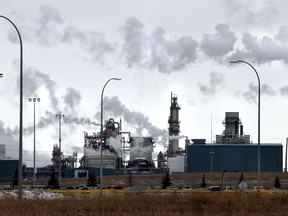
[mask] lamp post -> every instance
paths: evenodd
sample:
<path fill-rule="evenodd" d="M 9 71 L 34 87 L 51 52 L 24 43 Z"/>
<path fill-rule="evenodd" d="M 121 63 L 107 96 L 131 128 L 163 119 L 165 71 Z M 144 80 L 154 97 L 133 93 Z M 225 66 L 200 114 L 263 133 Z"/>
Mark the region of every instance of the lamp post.
<path fill-rule="evenodd" d="M 8 18 L 2 15 L 0 15 L 0 18 L 2 18 L 6 20 L 12 24 L 16 31 L 19 38 L 20 48 L 20 105 L 19 124 L 19 153 L 18 172 L 18 198 L 19 200 L 22 199 L 22 160 L 23 142 L 22 138 L 23 128 L 23 50 L 22 39 L 19 31 L 15 24 Z"/>
<path fill-rule="evenodd" d="M 100 196 L 102 196 L 103 182 L 103 164 L 102 166 L 103 160 L 103 148 L 102 144 L 103 128 L 103 95 L 106 85 L 112 80 L 121 80 L 121 78 L 110 78 L 105 84 L 103 87 L 101 95 L 101 124 L 100 141 Z"/>
<path fill-rule="evenodd" d="M 33 168 L 34 166 L 33 173 L 33 186 L 35 190 L 36 187 L 36 150 L 35 152 L 36 147 L 35 149 L 36 143 L 36 134 L 35 119 L 35 104 L 36 102 L 40 102 L 40 98 L 36 97 L 32 97 L 34 98 L 29 98 L 29 102 L 33 102 L 34 106 L 34 144 L 33 159 Z"/>
<path fill-rule="evenodd" d="M 59 177 L 58 175 L 59 181 L 59 186 L 61 189 L 61 117 L 62 119 L 65 115 L 61 113 L 55 115 L 59 120 L 59 175 L 58 173 Z"/>
<path fill-rule="evenodd" d="M 260 191 L 260 97 L 261 93 L 260 88 L 261 88 L 259 75 L 258 74 L 255 68 L 249 63 L 243 60 L 230 60 L 230 63 L 244 63 L 250 66 L 254 71 L 257 77 L 258 83 L 258 140 L 257 157 L 257 189 L 259 193 Z"/>

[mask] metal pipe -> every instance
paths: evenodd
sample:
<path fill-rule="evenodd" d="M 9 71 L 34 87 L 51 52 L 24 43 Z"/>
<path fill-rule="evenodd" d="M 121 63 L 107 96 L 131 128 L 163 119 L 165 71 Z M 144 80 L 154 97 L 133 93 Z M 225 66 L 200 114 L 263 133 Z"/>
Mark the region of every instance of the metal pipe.
<path fill-rule="evenodd" d="M 18 172 L 18 199 L 21 200 L 22 198 L 22 167 L 23 161 L 22 163 L 23 145 L 23 136 L 22 138 L 23 130 L 23 48 L 22 39 L 19 31 L 15 24 L 8 18 L 2 15 L 0 15 L 0 18 L 2 18 L 6 20 L 12 24 L 16 31 L 18 35 L 20 44 L 20 96 L 20 103 L 19 126 L 19 153 Z"/>
<path fill-rule="evenodd" d="M 251 64 L 246 61 L 242 60 L 230 60 L 230 63 L 244 63 L 250 66 L 254 71 L 257 77 L 258 83 L 258 140 L 257 157 L 257 189 L 259 193 L 260 191 L 260 100 L 261 90 L 260 79 L 258 74 L 256 70 Z"/>

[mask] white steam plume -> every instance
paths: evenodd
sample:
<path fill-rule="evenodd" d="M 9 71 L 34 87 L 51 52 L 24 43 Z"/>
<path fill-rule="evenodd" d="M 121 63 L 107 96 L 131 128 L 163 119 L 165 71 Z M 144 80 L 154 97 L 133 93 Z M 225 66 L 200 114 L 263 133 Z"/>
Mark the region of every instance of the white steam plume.
<path fill-rule="evenodd" d="M 162 73 L 170 73 L 175 71 L 179 71 L 183 69 L 189 64 L 194 62 L 197 58 L 197 51 L 199 44 L 195 40 L 188 36 L 181 37 L 175 40 L 167 39 L 166 34 L 163 28 L 158 28 L 149 34 L 145 32 L 144 24 L 134 17 L 127 19 L 125 25 L 121 29 L 124 38 L 123 51 L 125 57 L 129 68 L 135 65 L 148 68 L 155 69 Z"/>
<path fill-rule="evenodd" d="M 139 113 L 131 111 L 126 107 L 119 101 L 118 97 L 114 97 L 110 98 L 106 97 L 104 99 L 104 106 L 105 112 L 106 112 L 112 116 L 118 117 L 122 117 L 124 121 L 128 124 L 133 127 L 136 127 L 136 129 L 138 133 L 137 135 L 141 136 L 142 132 L 144 129 L 148 131 L 149 135 L 153 137 L 157 143 L 164 145 L 168 144 L 167 143 L 167 134 L 168 134 L 167 130 L 161 129 L 155 126 L 150 122 L 149 123 L 149 118 L 141 113 Z M 99 112 L 98 114 L 97 112 L 96 116 L 100 116 Z"/>
<path fill-rule="evenodd" d="M 229 25 L 227 24 L 219 24 L 215 27 L 216 33 L 214 34 L 204 34 L 200 45 L 204 53 L 208 56 L 212 58 L 218 59 L 218 60 L 230 52 L 234 51 L 234 45 L 237 40 L 237 39 L 234 33 L 229 29 Z"/>
<path fill-rule="evenodd" d="M 177 140 L 185 138 L 186 138 L 188 137 L 183 135 L 179 136 L 171 135 L 173 136 L 169 136 L 169 140 Z"/>
<path fill-rule="evenodd" d="M 209 82 L 210 86 L 205 85 L 200 83 L 198 84 L 199 86 L 200 91 L 205 95 L 212 96 L 216 91 L 217 86 L 221 85 L 224 81 L 224 74 L 219 72 L 211 71 L 209 74 L 210 81 Z"/>

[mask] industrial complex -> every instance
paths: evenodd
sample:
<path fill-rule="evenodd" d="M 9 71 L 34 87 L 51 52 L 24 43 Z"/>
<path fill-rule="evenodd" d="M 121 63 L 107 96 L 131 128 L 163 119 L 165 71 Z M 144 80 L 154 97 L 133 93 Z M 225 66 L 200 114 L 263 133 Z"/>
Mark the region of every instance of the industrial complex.
<path fill-rule="evenodd" d="M 184 149 L 179 147 L 180 127 L 179 112 L 181 108 L 178 103 L 178 98 L 175 94 L 171 93 L 170 115 L 168 118 L 168 132 L 169 142 L 167 152 L 159 152 L 157 158 L 153 158 L 152 154 L 155 144 L 153 137 L 135 137 L 128 131 L 123 131 L 121 121 L 117 122 L 111 117 L 105 124 L 105 129 L 103 134 L 97 133 L 90 135 L 84 132 L 85 143 L 84 144 L 84 155 L 80 162 L 82 169 L 92 169 L 99 170 L 102 159 L 102 166 L 105 173 L 150 172 L 162 172 L 165 170 L 172 172 L 257 172 L 257 144 L 250 142 L 250 135 L 244 134 L 243 125 L 238 112 L 226 112 L 223 124 L 225 128 L 221 135 L 216 135 L 216 140 L 211 143 L 206 143 L 205 139 L 190 139 L 186 136 Z M 282 153 L 283 144 L 277 143 L 261 143 L 261 171 L 266 172 L 281 172 L 283 168 Z"/>
<path fill-rule="evenodd" d="M 238 112 L 226 112 L 223 122 L 224 128 L 222 134 L 216 135 L 216 139 L 211 143 L 207 143 L 205 139 L 197 138 L 190 139 L 186 136 L 185 143 L 185 148 L 179 148 L 180 128 L 179 112 L 181 108 L 178 103 L 178 98 L 175 94 L 171 93 L 170 115 L 168 118 L 168 132 L 169 142 L 166 152 L 159 152 L 157 158 L 153 158 L 153 151 L 156 144 L 153 137 L 146 137 L 134 136 L 128 131 L 123 130 L 121 119 L 117 121 L 113 118 L 108 119 L 105 123 L 103 133 L 97 132 L 90 134 L 84 131 L 84 156 L 79 160 L 80 166 L 75 165 L 77 161 L 77 154 L 67 157 L 69 162 L 67 166 L 62 171 L 62 177 L 66 178 L 85 176 L 90 172 L 99 175 L 101 165 L 104 175 L 108 175 L 130 173 L 155 173 L 168 171 L 172 173 L 215 172 L 257 172 L 257 144 L 250 142 L 250 136 L 244 133 L 243 125 Z M 283 168 L 282 144 L 278 143 L 260 143 L 261 159 L 260 163 L 262 172 L 282 172 Z M 1 145 L 1 151 L 2 159 L 0 162 L 6 166 L 0 166 L 0 179 L 8 179 L 13 174 L 19 161 L 5 159 L 5 146 Z M 47 177 L 47 170 L 41 168 L 37 168 L 37 178 L 42 178 Z M 25 167 L 23 172 L 27 177 L 33 173 L 33 169 Z M 7 170 L 10 162 L 11 164 L 11 169 Z"/>

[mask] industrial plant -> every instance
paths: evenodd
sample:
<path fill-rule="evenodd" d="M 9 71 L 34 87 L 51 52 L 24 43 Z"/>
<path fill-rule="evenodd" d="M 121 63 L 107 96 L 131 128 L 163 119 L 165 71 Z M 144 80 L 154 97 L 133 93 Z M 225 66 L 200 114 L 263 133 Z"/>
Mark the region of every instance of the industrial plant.
<path fill-rule="evenodd" d="M 154 137 L 149 136 L 143 137 L 139 136 L 135 136 L 129 131 L 122 130 L 122 120 L 116 121 L 113 117 L 104 122 L 104 126 L 103 133 L 97 132 L 90 134 L 84 131 L 84 148 L 83 157 L 79 159 L 80 166 L 75 165 L 78 162 L 77 153 L 72 156 L 65 157 L 65 166 L 61 172 L 62 177 L 67 178 L 88 176 L 89 171 L 99 176 L 101 168 L 104 175 L 108 175 L 132 173 L 160 173 L 164 172 L 179 173 L 212 172 L 257 172 L 257 144 L 250 142 L 250 135 L 244 133 L 244 128 L 238 112 L 226 112 L 223 122 L 224 129 L 221 135 L 216 135 L 215 140 L 208 144 L 204 138 L 194 138 L 190 139 L 186 136 L 181 136 L 180 131 L 180 124 L 179 113 L 181 108 L 178 102 L 178 97 L 171 92 L 170 114 L 168 118 L 168 129 L 167 136 L 169 141 L 167 150 L 162 152 L 154 153 L 156 145 Z M 261 158 L 260 163 L 262 172 L 283 172 L 282 144 L 278 143 L 260 143 Z M 5 160 L 1 159 L 1 164 L 10 163 L 11 169 L 7 170 L 3 168 L 1 172 L 6 174 L 0 178 L 5 179 L 10 178 L 17 166 L 19 160 Z M 37 168 L 37 178 L 44 178 L 49 176 L 50 172 L 48 168 Z M 32 178 L 34 169 L 24 166 L 23 171 L 26 177 Z M 179 148 L 179 139 L 185 137 L 185 148 Z M 0 146 L 1 157 L 5 156 L 5 145 Z"/>
<path fill-rule="evenodd" d="M 182 109 L 178 103 L 178 97 L 171 92 L 171 97 L 170 114 L 168 118 L 168 132 L 169 142 L 166 152 L 159 152 L 157 158 L 153 158 L 152 154 L 156 143 L 152 137 L 144 137 L 134 136 L 128 131 L 123 131 L 121 120 L 118 122 L 111 118 L 105 123 L 105 127 L 102 136 L 100 132 L 91 134 L 84 132 L 84 155 L 80 161 L 80 169 L 99 170 L 101 163 L 105 174 L 135 172 L 139 173 L 144 172 L 162 172 L 168 170 L 171 172 L 239 172 L 257 172 L 257 144 L 250 142 L 250 135 L 244 133 L 244 128 L 238 112 L 226 112 L 223 122 L 224 128 L 222 134 L 216 136 L 216 140 L 211 143 L 206 143 L 206 139 L 196 138 L 190 139 L 186 136 L 184 149 L 179 147 L 179 139 L 184 137 L 180 135 L 180 128 L 179 111 Z M 282 162 L 282 144 L 278 143 L 261 143 L 261 171 L 266 172 L 281 172 L 283 167 Z"/>
<path fill-rule="evenodd" d="M 105 173 L 110 173 L 143 172 L 151 172 L 155 171 L 155 164 L 152 155 L 153 150 L 154 146 L 154 139 L 151 137 L 146 137 L 132 136 L 130 132 L 122 131 L 122 127 L 121 120 L 117 122 L 111 117 L 105 124 L 105 129 L 102 135 L 99 133 L 94 133 L 89 135 L 88 133 L 84 132 L 84 155 L 80 161 L 80 167 L 86 169 L 84 168 L 95 169 L 99 169 L 101 164 Z"/>

